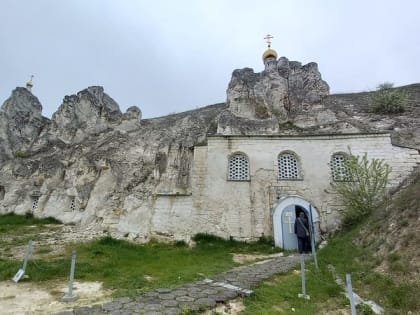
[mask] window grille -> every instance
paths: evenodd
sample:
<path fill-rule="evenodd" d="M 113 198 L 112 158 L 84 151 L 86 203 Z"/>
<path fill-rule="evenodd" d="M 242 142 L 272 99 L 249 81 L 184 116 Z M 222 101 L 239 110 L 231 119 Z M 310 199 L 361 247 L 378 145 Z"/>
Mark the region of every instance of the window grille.
<path fill-rule="evenodd" d="M 279 180 L 280 179 L 299 179 L 299 174 L 298 163 L 297 159 L 295 155 L 291 153 L 283 153 L 278 156 Z"/>
<path fill-rule="evenodd" d="M 229 173 L 228 180 L 244 181 L 249 180 L 249 164 L 248 160 L 246 156 L 242 154 L 235 154 L 229 158 Z"/>
<path fill-rule="evenodd" d="M 336 181 L 348 181 L 349 179 L 349 174 L 348 169 L 346 164 L 347 162 L 347 157 L 343 154 L 334 154 L 331 159 L 330 166 L 333 180 Z"/>
<path fill-rule="evenodd" d="M 73 213 L 75 211 L 76 207 L 75 202 L 75 198 L 72 198 L 70 204 L 70 209 Z"/>
<path fill-rule="evenodd" d="M 33 199 L 32 209 L 33 211 L 37 209 L 38 208 L 38 204 L 39 198 L 38 196 L 34 196 Z"/>

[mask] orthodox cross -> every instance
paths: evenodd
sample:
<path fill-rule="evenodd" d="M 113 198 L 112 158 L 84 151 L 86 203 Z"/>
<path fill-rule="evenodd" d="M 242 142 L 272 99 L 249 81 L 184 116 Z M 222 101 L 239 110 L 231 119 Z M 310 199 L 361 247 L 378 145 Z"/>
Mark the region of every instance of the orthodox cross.
<path fill-rule="evenodd" d="M 293 213 L 289 211 L 285 213 L 285 216 L 289 219 L 284 223 L 287 223 L 289 226 L 289 233 L 294 233 L 292 229 L 292 225 L 294 224 L 293 219 L 292 221 Z"/>
<path fill-rule="evenodd" d="M 272 39 L 275 37 L 271 36 L 273 35 L 267 34 L 264 38 L 267 44 L 268 44 L 268 48 L 269 48 L 271 47 Z"/>

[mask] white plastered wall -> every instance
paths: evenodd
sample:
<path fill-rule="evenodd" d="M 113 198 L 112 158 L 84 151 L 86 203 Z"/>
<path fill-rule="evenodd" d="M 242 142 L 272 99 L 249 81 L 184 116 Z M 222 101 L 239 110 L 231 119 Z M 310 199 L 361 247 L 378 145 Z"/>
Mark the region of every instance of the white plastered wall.
<path fill-rule="evenodd" d="M 206 172 L 199 177 L 193 177 L 193 187 L 195 182 L 200 182 L 202 186 L 201 194 L 193 195 L 194 205 L 201 204 L 192 213 L 196 220 L 195 227 L 200 231 L 243 240 L 255 239 L 261 236 L 273 235 L 273 210 L 277 199 L 291 195 L 298 195 L 312 203 L 319 210 L 321 228 L 326 231 L 337 228 L 340 222 L 340 211 L 342 207 L 331 186 L 332 181 L 329 163 L 332 155 L 338 152 L 345 152 L 360 156 L 367 152 L 369 158 L 384 159 L 392 168 L 391 183 L 394 187 L 410 174 L 420 161 L 417 150 L 392 146 L 389 134 L 380 134 L 362 135 L 308 136 L 304 137 L 246 136 L 231 136 L 209 137 L 206 155 Z M 292 151 L 298 156 L 302 173 L 302 180 L 277 180 L 278 172 L 277 155 L 284 150 Z M 227 181 L 228 156 L 237 151 L 247 155 L 250 165 L 250 181 Z M 203 159 L 199 162 L 203 165 Z"/>
<path fill-rule="evenodd" d="M 273 223 L 273 215 L 279 200 L 289 196 L 298 196 L 312 205 L 319 213 L 320 228 L 324 231 L 331 231 L 339 226 L 342 206 L 337 198 L 331 185 L 332 178 L 329 164 L 332 154 L 339 152 L 346 152 L 362 156 L 366 151 L 369 158 L 383 158 L 392 168 L 391 183 L 394 187 L 410 174 L 420 161 L 420 157 L 417 150 L 393 146 L 387 133 L 373 135 L 347 135 L 294 137 L 272 136 L 227 136 L 209 137 L 207 145 L 195 147 L 192 166 L 190 170 L 191 188 L 191 195 L 157 195 L 147 200 L 141 200 L 133 196 L 127 196 L 123 209 L 125 215 L 121 217 L 118 226 L 118 231 L 133 233 L 146 240 L 152 237 L 160 237 L 172 239 L 186 239 L 198 233 L 208 233 L 227 238 L 231 237 L 241 240 L 255 240 L 262 236 L 274 236 Z M 300 180 L 278 180 L 278 154 L 286 150 L 294 152 L 299 159 L 302 177 Z M 250 181 L 228 181 L 228 157 L 235 152 L 246 154 L 249 160 Z"/>

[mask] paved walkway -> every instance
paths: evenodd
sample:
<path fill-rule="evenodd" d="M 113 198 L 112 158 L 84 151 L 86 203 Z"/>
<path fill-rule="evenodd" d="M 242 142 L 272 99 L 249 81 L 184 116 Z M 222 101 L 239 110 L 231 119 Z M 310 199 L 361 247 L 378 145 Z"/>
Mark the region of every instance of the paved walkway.
<path fill-rule="evenodd" d="M 212 277 L 212 279 L 207 279 L 175 288 L 163 288 L 154 290 L 134 299 L 126 297 L 115 300 L 102 305 L 90 307 L 80 307 L 76 308 L 72 311 L 68 311 L 57 313 L 57 315 L 87 315 L 98 314 L 129 315 L 133 314 L 150 315 L 176 315 L 181 314 L 183 309 L 188 308 L 192 310 L 207 309 L 215 307 L 217 303 L 223 303 L 241 296 L 249 296 L 260 283 L 275 274 L 288 271 L 298 264 L 301 256 L 297 255 L 280 257 L 267 261 L 247 266 L 236 268 L 228 272 Z M 310 259 L 310 256 L 305 256 L 305 259 Z"/>

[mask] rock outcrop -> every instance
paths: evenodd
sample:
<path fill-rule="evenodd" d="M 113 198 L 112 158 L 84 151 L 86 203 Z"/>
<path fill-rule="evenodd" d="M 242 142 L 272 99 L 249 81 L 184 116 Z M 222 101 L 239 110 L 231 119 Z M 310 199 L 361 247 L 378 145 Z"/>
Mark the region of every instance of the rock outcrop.
<path fill-rule="evenodd" d="M 371 94 L 329 95 L 328 85 L 323 81 L 315 63 L 304 65 L 281 58 L 277 62 L 277 67 L 259 73 L 247 68 L 234 71 L 227 93 L 227 102 L 159 118 L 141 120 L 141 110 L 132 106 L 123 114 L 114 100 L 105 93 L 102 87 L 90 87 L 74 95 L 65 97 L 62 104 L 51 120 L 41 116 L 42 107 L 37 98 L 25 88 L 16 88 L 0 110 L 0 213 L 11 212 L 22 213 L 32 211 L 41 216 L 54 216 L 65 222 L 91 224 L 112 231 L 127 231 L 136 221 L 145 222 L 152 220 L 151 214 L 139 209 L 153 209 L 157 196 L 187 196 L 191 194 L 191 177 L 192 159 L 195 146 L 205 145 L 209 134 L 238 135 L 306 134 L 391 131 L 395 142 L 420 149 L 420 127 L 418 118 L 420 113 L 420 85 L 409 86 L 410 103 L 406 113 L 397 116 L 373 115 L 368 111 L 367 103 Z M 150 231 L 142 230 L 129 237 L 147 239 L 150 235 Z"/>
<path fill-rule="evenodd" d="M 16 89 L 2 107 L 0 131 L 1 146 L 0 157 L 2 163 L 0 167 L 0 213 L 12 211 L 20 213 L 42 209 L 42 216 L 54 216 L 65 222 L 78 222 L 85 225 L 92 224 L 105 229 L 118 230 L 120 216 L 144 203 L 153 203 L 153 197 L 157 194 L 167 194 L 186 195 L 191 194 L 190 171 L 194 145 L 205 143 L 207 134 L 216 128 L 214 122 L 221 109 L 225 108 L 223 104 L 210 106 L 194 111 L 148 120 L 141 120 L 141 110 L 134 106 L 129 108 L 126 113 L 122 114 L 117 104 L 104 92 L 102 87 L 90 87 L 74 95 L 64 97 L 63 103 L 50 120 L 41 116 L 39 102 L 33 105 L 35 98 L 29 91 L 23 88 Z M 10 125 L 23 112 L 28 118 L 20 128 L 32 128 L 31 132 L 24 133 L 15 129 L 10 130 Z M 144 230 L 144 238 L 149 233 Z"/>
<path fill-rule="evenodd" d="M 38 99 L 29 91 L 26 88 L 18 87 L 12 93 L 11 97 L 6 100 L 1 107 L 0 116 L 0 161 L 7 159 L 12 157 L 14 153 L 25 155 L 25 151 L 29 149 L 31 145 L 38 137 L 45 125 L 47 126 L 49 119 L 42 117 L 42 106 Z"/>
<path fill-rule="evenodd" d="M 58 110 L 52 117 L 53 125 L 53 130 L 61 140 L 69 143 L 81 142 L 87 135 L 94 134 L 98 134 L 105 131 L 121 119 L 122 114 L 117 103 L 112 98 L 105 94 L 102 87 L 94 86 L 96 87 L 90 87 L 74 95 L 64 97 L 63 103 Z"/>
<path fill-rule="evenodd" d="M 276 117 L 281 124 L 291 119 L 296 115 L 309 109 L 310 107 L 320 103 L 329 93 L 329 87 L 327 83 L 322 80 L 317 64 L 313 62 L 305 65 L 295 61 L 289 61 L 287 58 L 283 57 L 277 61 L 277 67 L 271 67 L 262 72 L 256 74 L 251 68 L 246 68 L 234 71 L 227 92 L 227 104 L 229 109 L 235 116 L 253 119 L 266 119 Z"/>
<path fill-rule="evenodd" d="M 234 71 L 227 92 L 227 112 L 222 115 L 218 122 L 218 133 L 229 134 L 273 134 L 295 132 L 286 127 L 292 123 L 299 128 L 312 127 L 336 120 L 334 116 L 324 110 L 322 102 L 329 94 L 329 86 L 321 77 L 317 64 L 313 62 L 305 65 L 295 61 L 290 61 L 283 56 L 277 61 L 273 61 L 263 72 L 255 73 L 250 67 Z"/>

